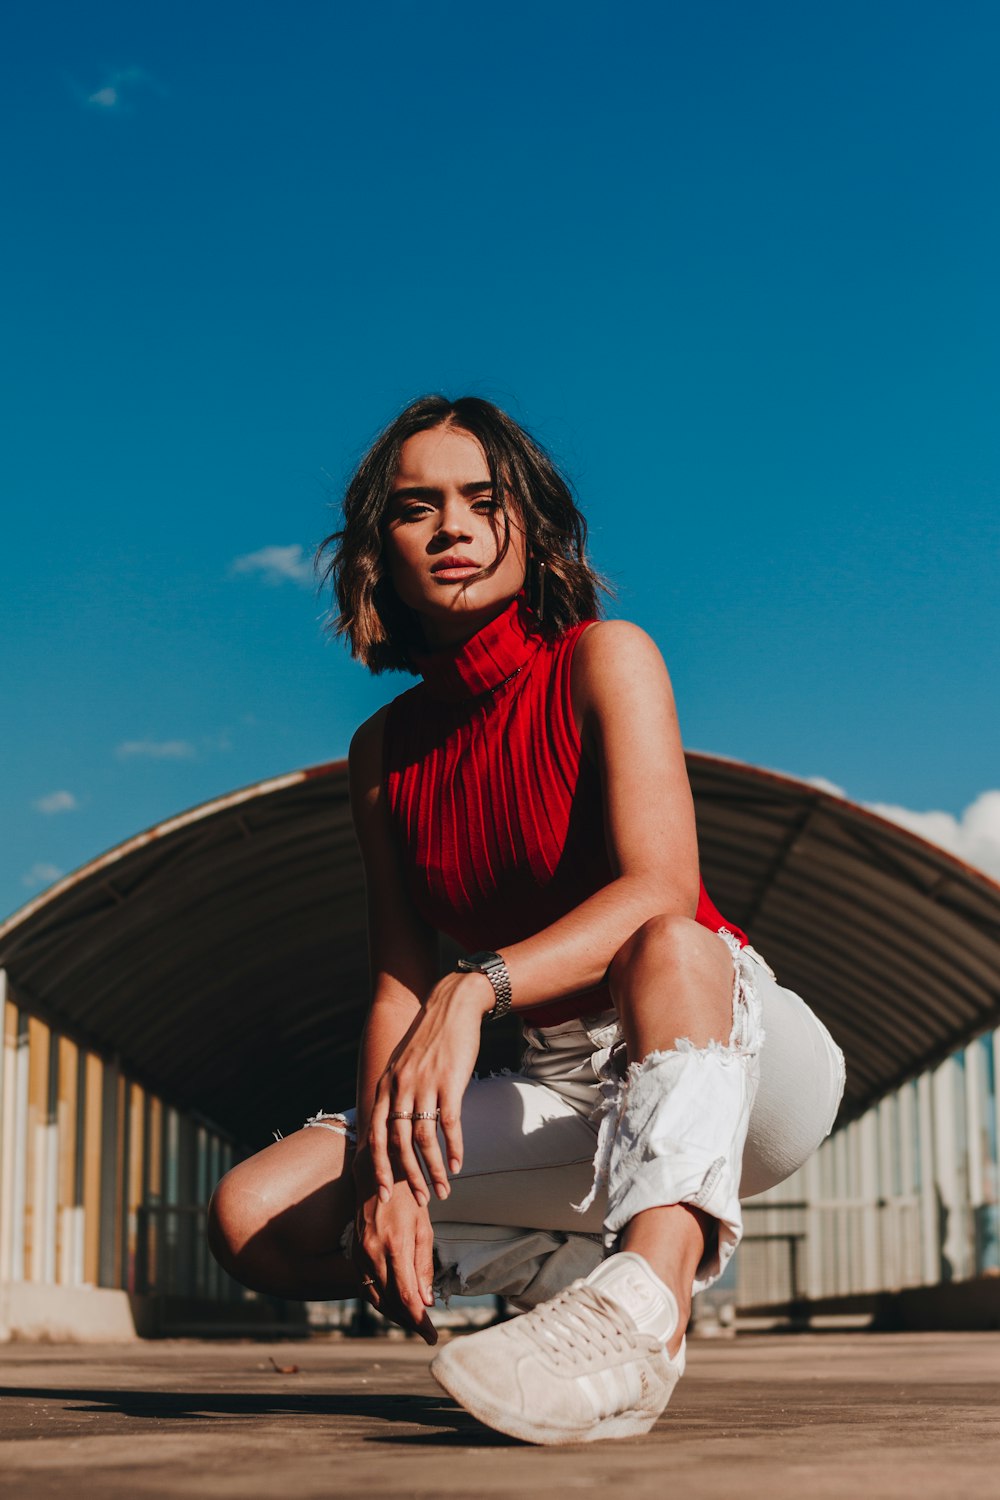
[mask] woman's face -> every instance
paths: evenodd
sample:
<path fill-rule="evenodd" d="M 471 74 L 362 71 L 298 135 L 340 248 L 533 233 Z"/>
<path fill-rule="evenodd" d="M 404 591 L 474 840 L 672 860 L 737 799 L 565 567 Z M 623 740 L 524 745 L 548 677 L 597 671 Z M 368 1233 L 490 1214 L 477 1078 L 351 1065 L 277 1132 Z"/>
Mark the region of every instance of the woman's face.
<path fill-rule="evenodd" d="M 504 610 L 525 583 L 525 536 L 516 516 L 509 513 L 510 535 L 506 555 L 496 563 L 504 539 L 505 517 L 493 490 L 488 463 L 478 439 L 458 427 L 443 425 L 414 434 L 403 443 L 386 518 L 384 549 L 389 573 L 399 598 L 420 616 L 429 645 L 445 645 L 465 639 Z"/>

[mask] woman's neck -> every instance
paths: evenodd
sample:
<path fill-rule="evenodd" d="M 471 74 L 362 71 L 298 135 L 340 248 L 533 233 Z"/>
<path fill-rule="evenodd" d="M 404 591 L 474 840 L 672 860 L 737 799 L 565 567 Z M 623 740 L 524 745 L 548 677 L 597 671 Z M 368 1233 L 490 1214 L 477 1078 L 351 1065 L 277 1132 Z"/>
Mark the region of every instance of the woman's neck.
<path fill-rule="evenodd" d="M 508 611 L 516 595 L 509 598 L 504 598 L 484 608 L 476 610 L 455 610 L 444 616 L 422 617 L 420 622 L 428 651 L 457 648 L 470 640 L 488 625 Z"/>

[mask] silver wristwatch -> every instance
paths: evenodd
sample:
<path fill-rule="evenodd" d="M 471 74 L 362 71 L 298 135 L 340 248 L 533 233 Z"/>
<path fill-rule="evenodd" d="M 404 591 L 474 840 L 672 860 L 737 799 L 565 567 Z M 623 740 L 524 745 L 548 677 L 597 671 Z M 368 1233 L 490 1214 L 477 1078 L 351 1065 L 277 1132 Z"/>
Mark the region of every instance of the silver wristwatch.
<path fill-rule="evenodd" d="M 495 994 L 495 1003 L 491 1010 L 483 1016 L 484 1021 L 496 1020 L 505 1015 L 511 1008 L 512 996 L 511 980 L 505 961 L 499 953 L 488 951 L 482 951 L 457 960 L 456 969 L 465 972 L 481 972 L 488 978 Z"/>

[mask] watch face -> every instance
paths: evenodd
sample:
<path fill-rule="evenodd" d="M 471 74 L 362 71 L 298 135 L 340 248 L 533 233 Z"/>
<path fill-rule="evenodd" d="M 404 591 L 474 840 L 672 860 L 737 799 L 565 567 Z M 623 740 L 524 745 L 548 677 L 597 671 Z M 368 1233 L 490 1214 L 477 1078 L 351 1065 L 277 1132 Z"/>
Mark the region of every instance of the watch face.
<path fill-rule="evenodd" d="M 470 956 L 464 963 L 470 968 L 485 972 L 486 970 L 503 965 L 503 959 L 497 954 L 490 951 L 481 951 Z"/>

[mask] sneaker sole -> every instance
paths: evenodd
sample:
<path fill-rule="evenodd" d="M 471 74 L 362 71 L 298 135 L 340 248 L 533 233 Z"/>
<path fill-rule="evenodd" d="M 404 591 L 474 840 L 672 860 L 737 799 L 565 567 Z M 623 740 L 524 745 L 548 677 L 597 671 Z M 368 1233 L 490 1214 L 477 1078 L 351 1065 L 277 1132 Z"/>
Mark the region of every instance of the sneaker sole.
<path fill-rule="evenodd" d="M 625 1438 L 647 1434 L 664 1410 L 676 1384 L 675 1379 L 660 1411 L 652 1414 L 635 1410 L 593 1420 L 584 1426 L 568 1428 L 547 1424 L 542 1426 L 521 1415 L 497 1409 L 474 1388 L 463 1380 L 461 1371 L 452 1371 L 440 1356 L 430 1365 L 431 1372 L 438 1384 L 461 1406 L 484 1424 L 505 1434 L 533 1444 L 553 1446 Z"/>

